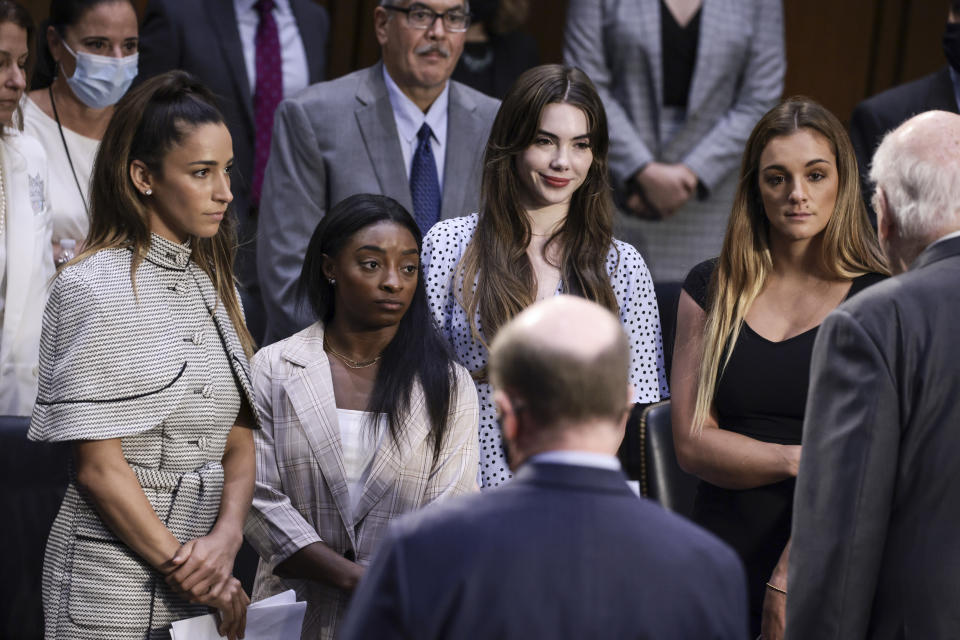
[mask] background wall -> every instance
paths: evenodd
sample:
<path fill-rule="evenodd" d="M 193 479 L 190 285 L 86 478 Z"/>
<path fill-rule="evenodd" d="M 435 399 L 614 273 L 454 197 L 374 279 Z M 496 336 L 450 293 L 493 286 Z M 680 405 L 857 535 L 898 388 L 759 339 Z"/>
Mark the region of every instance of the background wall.
<path fill-rule="evenodd" d="M 784 0 L 788 64 L 785 94 L 806 94 L 820 100 L 845 122 L 857 102 L 870 95 L 933 71 L 945 64 L 941 46 L 941 38 L 948 8 L 948 0 Z M 329 9 L 332 22 L 328 77 L 335 77 L 373 63 L 378 57 L 378 49 L 372 28 L 372 14 L 378 0 L 316 0 Z M 562 37 L 567 0 L 531 0 L 532 11 L 526 29 L 537 38 L 543 62 L 560 62 L 562 54 Z M 49 0 L 25 0 L 25 4 L 39 22 L 46 17 Z M 134 0 L 141 14 L 147 0 Z M 203 2 L 207 0 L 181 0 L 185 2 Z"/>

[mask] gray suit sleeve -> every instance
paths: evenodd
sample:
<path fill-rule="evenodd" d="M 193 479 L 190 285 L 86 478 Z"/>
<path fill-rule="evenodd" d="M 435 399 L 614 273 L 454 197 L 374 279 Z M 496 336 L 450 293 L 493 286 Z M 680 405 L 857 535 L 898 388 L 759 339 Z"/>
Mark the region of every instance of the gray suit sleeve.
<path fill-rule="evenodd" d="M 600 0 L 571 0 L 568 6 L 564 50 L 564 60 L 566 64 L 578 67 L 588 75 L 596 87 L 606 110 L 610 140 L 609 165 L 615 184 L 621 184 L 632 176 L 641 167 L 654 160 L 653 155 L 644 143 L 634 122 L 613 95 L 611 89 L 614 79 L 606 59 L 603 24 L 604 5 Z"/>
<path fill-rule="evenodd" d="M 740 162 L 745 144 L 753 128 L 762 115 L 776 104 L 782 93 L 786 68 L 782 0 L 760 0 L 756 5 L 754 13 L 755 23 L 746 65 L 739 80 L 731 78 L 731 82 L 737 81 L 741 83 L 735 102 L 727 112 L 687 155 L 682 162 L 698 176 L 700 183 L 708 189 L 713 189 L 722 178 L 736 169 Z"/>
<path fill-rule="evenodd" d="M 854 640 L 866 637 L 879 573 L 893 497 L 901 433 L 897 386 L 891 375 L 891 367 L 878 343 L 857 320 L 842 308 L 831 313 L 820 328 L 814 348 L 803 435 L 803 450 L 795 495 L 788 586 L 786 637 L 790 640 Z"/>
<path fill-rule="evenodd" d="M 257 264 L 267 317 L 266 344 L 282 339 L 309 325 L 313 320 L 305 307 L 300 308 L 296 298 L 296 289 L 308 243 L 313 232 L 326 210 L 326 166 L 314 130 L 301 103 L 285 99 L 276 112 L 269 159 L 265 172 L 258 225 Z"/>

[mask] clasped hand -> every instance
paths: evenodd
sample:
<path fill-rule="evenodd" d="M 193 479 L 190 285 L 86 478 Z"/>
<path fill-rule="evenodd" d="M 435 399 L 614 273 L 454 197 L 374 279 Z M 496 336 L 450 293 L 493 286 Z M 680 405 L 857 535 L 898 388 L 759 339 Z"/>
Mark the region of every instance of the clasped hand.
<path fill-rule="evenodd" d="M 682 164 L 670 164 L 651 162 L 633 176 L 630 182 L 631 192 L 627 197 L 626 206 L 633 215 L 646 219 L 656 220 L 668 217 L 674 213 L 694 195 L 699 179 L 689 168 Z"/>
<path fill-rule="evenodd" d="M 204 604 L 217 609 L 219 621 L 218 632 L 232 640 L 242 638 L 245 625 L 246 609 L 250 602 L 239 581 L 232 574 L 234 561 L 239 545 L 222 536 L 212 533 L 184 543 L 170 561 L 170 569 L 166 576 L 166 581 L 171 588 L 190 602 Z"/>

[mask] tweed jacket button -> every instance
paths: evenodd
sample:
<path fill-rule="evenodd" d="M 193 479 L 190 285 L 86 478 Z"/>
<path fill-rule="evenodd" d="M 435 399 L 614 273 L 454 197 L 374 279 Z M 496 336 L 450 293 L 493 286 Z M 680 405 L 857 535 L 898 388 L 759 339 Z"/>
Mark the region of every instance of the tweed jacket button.
<path fill-rule="evenodd" d="M 193 334 L 192 339 L 193 344 L 198 346 L 203 344 L 204 340 L 204 332 L 201 330 Z"/>
<path fill-rule="evenodd" d="M 213 392 L 212 385 L 208 385 L 203 386 L 202 392 L 202 396 L 207 399 L 211 398 L 213 396 Z"/>

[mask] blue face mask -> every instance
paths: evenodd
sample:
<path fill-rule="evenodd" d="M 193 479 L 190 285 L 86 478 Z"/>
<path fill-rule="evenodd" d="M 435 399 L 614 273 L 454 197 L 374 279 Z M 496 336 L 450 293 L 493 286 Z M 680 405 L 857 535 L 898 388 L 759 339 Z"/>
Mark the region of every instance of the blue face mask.
<path fill-rule="evenodd" d="M 66 82 L 77 98 L 92 109 L 100 109 L 113 105 L 123 96 L 132 83 L 138 72 L 138 53 L 120 58 L 96 55 L 83 52 L 76 53 L 63 41 L 63 45 L 76 61 L 76 67 L 72 76 L 66 78 Z"/>

